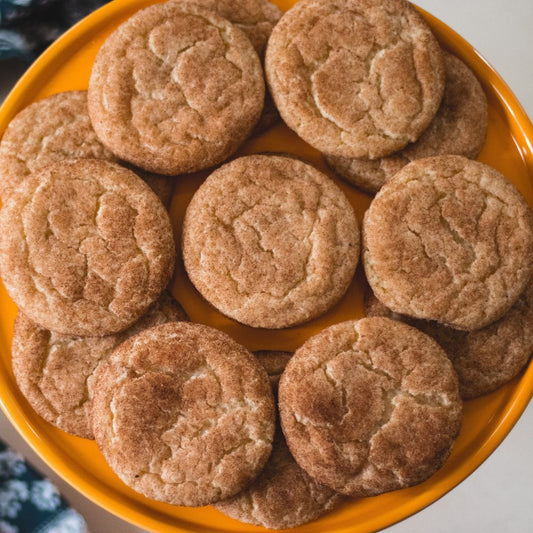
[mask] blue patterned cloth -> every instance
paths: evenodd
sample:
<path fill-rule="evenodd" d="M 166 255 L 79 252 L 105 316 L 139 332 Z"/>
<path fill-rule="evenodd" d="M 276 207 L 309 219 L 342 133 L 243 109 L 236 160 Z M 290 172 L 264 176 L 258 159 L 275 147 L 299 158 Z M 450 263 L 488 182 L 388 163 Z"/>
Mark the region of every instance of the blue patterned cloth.
<path fill-rule="evenodd" d="M 15 57 L 30 61 L 36 57 L 50 44 L 76 22 L 105 3 L 107 0 L 0 0 L 0 60 Z"/>
<path fill-rule="evenodd" d="M 17 454 L 0 441 L 0 533 L 86 533 L 87 529 L 84 519 L 62 498 L 54 485 L 38 473 Z"/>

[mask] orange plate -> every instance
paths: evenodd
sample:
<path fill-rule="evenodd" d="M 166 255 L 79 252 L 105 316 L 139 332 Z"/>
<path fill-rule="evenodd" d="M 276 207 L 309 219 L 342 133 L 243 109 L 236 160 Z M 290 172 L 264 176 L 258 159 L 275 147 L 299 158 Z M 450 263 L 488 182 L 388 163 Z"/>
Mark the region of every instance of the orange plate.
<path fill-rule="evenodd" d="M 181 508 L 148 500 L 125 486 L 108 467 L 94 442 L 67 435 L 42 420 L 30 407 L 17 389 L 10 363 L 10 344 L 16 307 L 0 286 L 0 400 L 4 411 L 18 430 L 38 454 L 67 481 L 89 498 L 109 511 L 139 526 L 161 532 L 180 531 L 210 532 L 257 531 L 261 529 L 231 520 L 212 508 Z M 384 528 L 414 513 L 439 498 L 473 472 L 503 440 L 525 408 L 533 392 L 533 364 L 526 372 L 499 391 L 466 404 L 463 428 L 451 456 L 442 469 L 429 480 L 418 486 L 350 503 L 320 520 L 292 531 L 362 532 Z M 148 0 L 115 0 L 85 19 L 56 42 L 37 60 L 15 87 L 0 110 L 0 135 L 14 115 L 31 102 L 60 91 L 87 88 L 91 66 L 102 41 L 120 23 L 141 7 L 156 2 Z M 489 127 L 487 140 L 480 159 L 504 172 L 533 206 L 533 126 L 506 84 L 482 57 L 465 41 L 444 24 L 427 13 L 423 13 L 443 46 L 462 58 L 476 73 L 487 93 L 489 105 Z M 220 315 L 203 301 L 184 275 L 183 267 L 179 264 L 172 289 L 193 320 L 222 329 L 251 349 L 275 349 L 294 350 L 310 336 L 331 324 L 362 316 L 362 296 L 363 278 L 360 270 L 344 299 L 326 315 L 305 325 L 280 331 L 257 330 L 243 326 Z M 262 151 L 289 152 L 302 156 L 330 175 L 319 153 L 307 145 L 281 123 L 265 134 L 247 142 L 239 153 L 244 154 Z M 191 196 L 205 177 L 206 173 L 178 179 L 171 209 L 171 217 L 179 236 L 184 210 Z M 371 199 L 334 178 L 350 199 L 360 220 Z M 283 9 L 287 9 L 295 2 L 290 0 L 274 0 Z"/>

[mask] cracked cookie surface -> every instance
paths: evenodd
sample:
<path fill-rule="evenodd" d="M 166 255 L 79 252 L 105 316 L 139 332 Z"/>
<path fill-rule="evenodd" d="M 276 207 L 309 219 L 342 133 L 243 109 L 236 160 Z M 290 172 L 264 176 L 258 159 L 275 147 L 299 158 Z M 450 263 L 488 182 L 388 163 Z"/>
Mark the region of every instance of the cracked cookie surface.
<path fill-rule="evenodd" d="M 390 156 L 371 161 L 330 156 L 325 157 L 327 164 L 344 179 L 367 192 L 375 193 L 402 168 L 411 161 L 426 157 L 444 154 L 461 155 L 473 159 L 477 157 L 483 146 L 486 135 L 488 119 L 487 99 L 479 82 L 472 71 L 458 58 L 447 52 L 443 51 L 446 76 L 446 84 L 441 105 L 435 117 L 418 140 L 401 151 Z"/>
<path fill-rule="evenodd" d="M 214 504 L 215 508 L 230 517 L 245 523 L 249 523 L 271 529 L 280 529 L 291 528 L 315 520 L 324 514 L 334 509 L 343 502 L 345 498 L 331 489 L 317 482 L 298 466 L 288 448 L 280 429 L 275 434 L 272 453 L 263 471 L 255 481 L 246 489 L 232 498 Z"/>
<path fill-rule="evenodd" d="M 467 331 L 482 328 L 502 317 L 524 291 L 533 267 L 533 214 L 522 196 L 502 174 L 487 165 L 458 156 L 439 156 L 415 161 L 406 166 L 381 189 L 365 214 L 363 226 L 363 262 L 368 281 L 377 298 L 395 312 L 438 322 Z"/>
<path fill-rule="evenodd" d="M 267 374 L 251 353 L 224 333 L 203 325 L 181 322 L 165 324 L 146 330 L 124 342 L 96 372 L 93 384 L 93 429 L 97 443 L 110 466 L 128 486 L 150 498 L 177 505 L 200 506 L 231 497 L 247 486 L 262 470 L 271 452 L 275 423 L 275 411 L 272 393 Z"/>
<path fill-rule="evenodd" d="M 195 4 L 214 10 L 217 14 L 226 19 L 245 33 L 259 56 L 263 60 L 267 42 L 273 28 L 282 16 L 282 12 L 278 7 L 268 0 L 194 0 Z M 269 94 L 265 90 L 264 108 L 259 120 L 252 132 L 252 136 L 260 135 L 280 120 L 279 114 Z M 176 0 L 182 4 L 183 0 Z"/>
<path fill-rule="evenodd" d="M 444 91 L 444 69 L 440 47 L 424 20 L 408 2 L 403 0 L 302 0 L 284 15 L 274 29 L 267 47 L 265 69 L 270 90 L 283 119 L 301 138 L 324 153 L 344 157 L 375 158 L 384 156 L 401 149 L 418 138 L 437 112 Z"/>
<path fill-rule="evenodd" d="M 334 325 L 308 340 L 293 356 L 281 378 L 279 388 L 279 405 L 282 427 L 289 447 L 298 464 L 316 480 L 343 494 L 354 497 L 370 496 L 420 483 L 432 475 L 446 460 L 461 426 L 462 404 L 458 389 L 457 377 L 449 360 L 434 340 L 410 326 L 384 318 L 368 318 Z"/>
<path fill-rule="evenodd" d="M 533 348 L 533 282 L 530 281 L 524 292 L 506 314 L 498 321 L 482 329 L 470 332 L 459 331 L 436 323 L 411 318 L 407 316 L 394 313 L 378 300 L 369 288 L 365 296 L 365 309 L 367 316 L 382 316 L 401 321 L 413 326 L 434 338 L 445 351 L 450 359 L 458 376 L 460 393 L 463 399 L 472 399 L 494 391 L 517 376 L 529 361 Z"/>
<path fill-rule="evenodd" d="M 22 313 L 18 314 L 15 324 L 12 348 L 12 367 L 18 386 L 35 411 L 46 420 L 64 431 L 83 438 L 92 439 L 93 435 L 91 423 L 91 394 L 90 385 L 93 374 L 99 363 L 107 357 L 121 342 L 143 330 L 166 322 L 189 320 L 181 307 L 166 291 L 133 326 L 118 334 L 100 337 L 74 337 L 53 333 L 35 324 Z"/>
<path fill-rule="evenodd" d="M 259 56 L 262 57 L 269 37 L 273 28 L 282 16 L 282 11 L 274 4 L 268 0 L 194 0 L 193 3 L 216 12 L 221 17 L 227 20 L 244 32 L 250 41 Z M 176 3 L 183 3 L 183 0 L 176 0 Z"/>
<path fill-rule="evenodd" d="M 175 248 L 171 223 L 163 205 L 145 183 L 133 173 L 115 164 L 97 160 L 81 159 L 55 163 L 31 175 L 0 211 L 0 268 L 6 289 L 17 305 L 32 321 L 49 330 L 68 335 L 105 335 L 122 331 L 134 323 L 160 295 L 170 280 L 175 264 Z"/>
<path fill-rule="evenodd" d="M 325 312 L 343 296 L 353 278 L 359 255 L 359 230 L 353 209 L 341 190 L 326 176 L 311 166 L 296 159 L 279 156 L 255 155 L 237 159 L 213 172 L 192 198 L 185 215 L 182 244 L 185 267 L 192 282 L 203 297 L 224 314 L 240 322 L 254 327 L 281 328 L 305 322 Z"/>
<path fill-rule="evenodd" d="M 191 172 L 212 166 L 229 157 L 247 137 L 261 114 L 265 91 L 261 63 L 248 38 L 237 28 L 211 10 L 193 3 L 173 2 L 152 6 L 140 11 L 124 23 L 107 39 L 96 57 L 89 84 L 89 111 L 93 126 L 100 140 L 117 156 L 141 168 L 161 174 L 174 175 Z"/>
<path fill-rule="evenodd" d="M 4 201 L 33 172 L 48 164 L 66 159 L 81 158 L 93 158 L 114 161 L 114 156 L 98 140 L 90 122 L 87 106 L 87 91 L 70 91 L 55 94 L 30 105 L 23 110 L 11 121 L 4 134 L 0 146 L 0 193 Z"/>

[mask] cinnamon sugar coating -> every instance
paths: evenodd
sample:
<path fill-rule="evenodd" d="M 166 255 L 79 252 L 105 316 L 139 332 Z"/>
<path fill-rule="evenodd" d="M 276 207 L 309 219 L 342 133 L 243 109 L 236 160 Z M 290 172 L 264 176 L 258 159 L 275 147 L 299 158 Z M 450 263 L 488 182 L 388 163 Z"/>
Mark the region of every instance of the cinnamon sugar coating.
<path fill-rule="evenodd" d="M 462 404 L 458 389 L 457 377 L 449 360 L 435 341 L 412 327 L 384 318 L 368 318 L 334 325 L 309 339 L 293 356 L 281 378 L 279 388 L 279 405 L 282 427 L 290 449 L 298 464 L 316 480 L 343 494 L 354 497 L 370 496 L 420 483 L 431 476 L 446 460 L 461 426 Z"/>
<path fill-rule="evenodd" d="M 91 420 L 91 385 L 93 374 L 99 363 L 107 357 L 121 342 L 147 328 L 167 322 L 188 320 L 187 316 L 179 304 L 166 291 L 133 326 L 118 334 L 100 337 L 75 337 L 53 333 L 35 324 L 22 313 L 18 314 L 15 323 L 12 347 L 12 362 L 13 370 L 18 386 L 35 411 L 46 420 L 64 431 L 83 438 L 93 439 Z"/>
<path fill-rule="evenodd" d="M 265 92 L 261 63 L 248 38 L 237 28 L 211 10 L 193 3 L 171 2 L 164 4 L 157 4 L 137 12 L 108 37 L 96 57 L 89 84 L 89 112 L 93 126 L 100 140 L 117 156 L 143 169 L 160 174 L 175 175 L 192 172 L 218 164 L 231 155 L 247 137 L 261 114 Z"/>
<path fill-rule="evenodd" d="M 372 161 L 361 159 L 353 159 L 331 156 L 325 158 L 328 165 L 344 179 L 367 192 L 375 193 L 402 168 L 411 161 L 425 157 L 448 154 L 460 155 L 473 159 L 477 157 L 483 146 L 486 135 L 488 120 L 487 100 L 482 87 L 472 71 L 461 60 L 447 52 L 443 53 L 446 75 L 446 83 L 443 100 L 437 114 L 418 140 L 400 151 L 389 156 Z"/>
<path fill-rule="evenodd" d="M 232 498 L 214 504 L 215 508 L 230 517 L 240 521 L 271 529 L 283 529 L 295 527 L 317 519 L 321 516 L 339 506 L 346 499 L 331 489 L 317 482 L 302 469 L 297 464 L 289 451 L 281 430 L 277 430 L 274 440 L 272 453 L 263 471 L 249 487 Z"/>
<path fill-rule="evenodd" d="M 363 226 L 363 261 L 368 281 L 378 299 L 395 312 L 442 323 L 454 328 L 470 331 L 484 327 L 502 317 L 525 289 L 533 268 L 533 214 L 520 193 L 502 174 L 487 165 L 458 156 L 438 156 L 414 161 L 405 167 L 381 189 L 365 214 Z"/>
<path fill-rule="evenodd" d="M 34 172 L 49 164 L 67 159 L 82 158 L 93 158 L 114 161 L 114 157 L 97 138 L 90 121 L 87 106 L 87 91 L 69 91 L 55 94 L 31 104 L 15 116 L 5 131 L 0 144 L 0 193 L 4 201 L 13 193 L 20 184 Z"/>
<path fill-rule="evenodd" d="M 402 321 L 415 327 L 435 339 L 444 350 L 450 359 L 458 376 L 460 392 L 463 399 L 472 399 L 494 391 L 518 375 L 528 362 L 533 351 L 533 284 L 530 280 L 524 292 L 506 314 L 499 320 L 484 328 L 469 332 L 456 330 L 434 322 L 425 321 L 394 313 L 378 300 L 369 288 L 365 296 L 365 309 L 367 316 L 381 316 Z"/>
<path fill-rule="evenodd" d="M 415 9 L 406 0 L 302 0 L 284 15 L 274 29 L 268 43 L 265 61 L 265 70 L 270 90 L 283 119 L 300 137 L 323 153 L 350 158 L 354 157 L 375 159 L 399 150 L 417 139 L 436 114 L 444 91 L 444 67 L 440 48 L 429 27 Z"/>
<path fill-rule="evenodd" d="M 105 335 L 119 332 L 133 324 L 160 295 L 170 280 L 175 265 L 175 247 L 172 228 L 167 212 L 159 200 L 146 184 L 133 173 L 115 164 L 97 160 L 81 159 L 55 163 L 32 175 L 0 210 L 0 268 L 6 289 L 17 305 L 30 319 L 46 329 L 67 335 Z"/>
<path fill-rule="evenodd" d="M 121 344 L 97 370 L 93 387 L 93 429 L 97 443 L 110 466 L 128 486 L 150 498 L 176 505 L 201 506 L 232 496 L 245 488 L 261 471 L 271 453 L 275 422 L 274 402 L 267 374 L 250 352 L 223 333 L 207 326 L 182 322 L 158 326 L 144 331 Z"/>
<path fill-rule="evenodd" d="M 227 316 L 253 327 L 280 328 L 302 323 L 325 312 L 343 296 L 353 277 L 359 254 L 359 232 L 353 209 L 340 189 L 326 176 L 311 166 L 296 159 L 282 156 L 253 155 L 237 159 L 221 167 L 209 176 L 192 198 L 185 215 L 182 244 L 185 268 L 192 282 L 205 299 Z"/>

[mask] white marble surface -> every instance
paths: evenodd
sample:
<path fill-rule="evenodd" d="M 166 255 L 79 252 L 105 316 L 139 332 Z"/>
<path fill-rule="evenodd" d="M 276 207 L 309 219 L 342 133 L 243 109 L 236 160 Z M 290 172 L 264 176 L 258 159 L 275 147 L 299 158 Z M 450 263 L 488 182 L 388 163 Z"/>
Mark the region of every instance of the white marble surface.
<path fill-rule="evenodd" d="M 517 424 L 502 444 L 481 467 L 455 489 L 435 503 L 417 514 L 387 529 L 387 533 L 426 533 L 469 532 L 498 533 L 503 532 L 524 533 L 533 531 L 533 463 L 531 451 L 533 439 L 533 407 L 531 403 Z M 533 0 L 419 0 L 418 4 L 445 22 L 463 36 L 483 54 L 509 84 L 530 116 L 533 117 L 533 33 L 530 28 L 533 21 Z M 30 449 L 9 423 L 4 415 L 0 412 L 0 436 L 28 458 L 34 465 L 55 481 L 65 496 L 85 517 L 93 533 L 133 533 L 143 531 L 122 521 L 93 504 L 53 473 Z M 0 62 L 0 102 L 23 71 L 20 65 L 13 62 Z"/>

